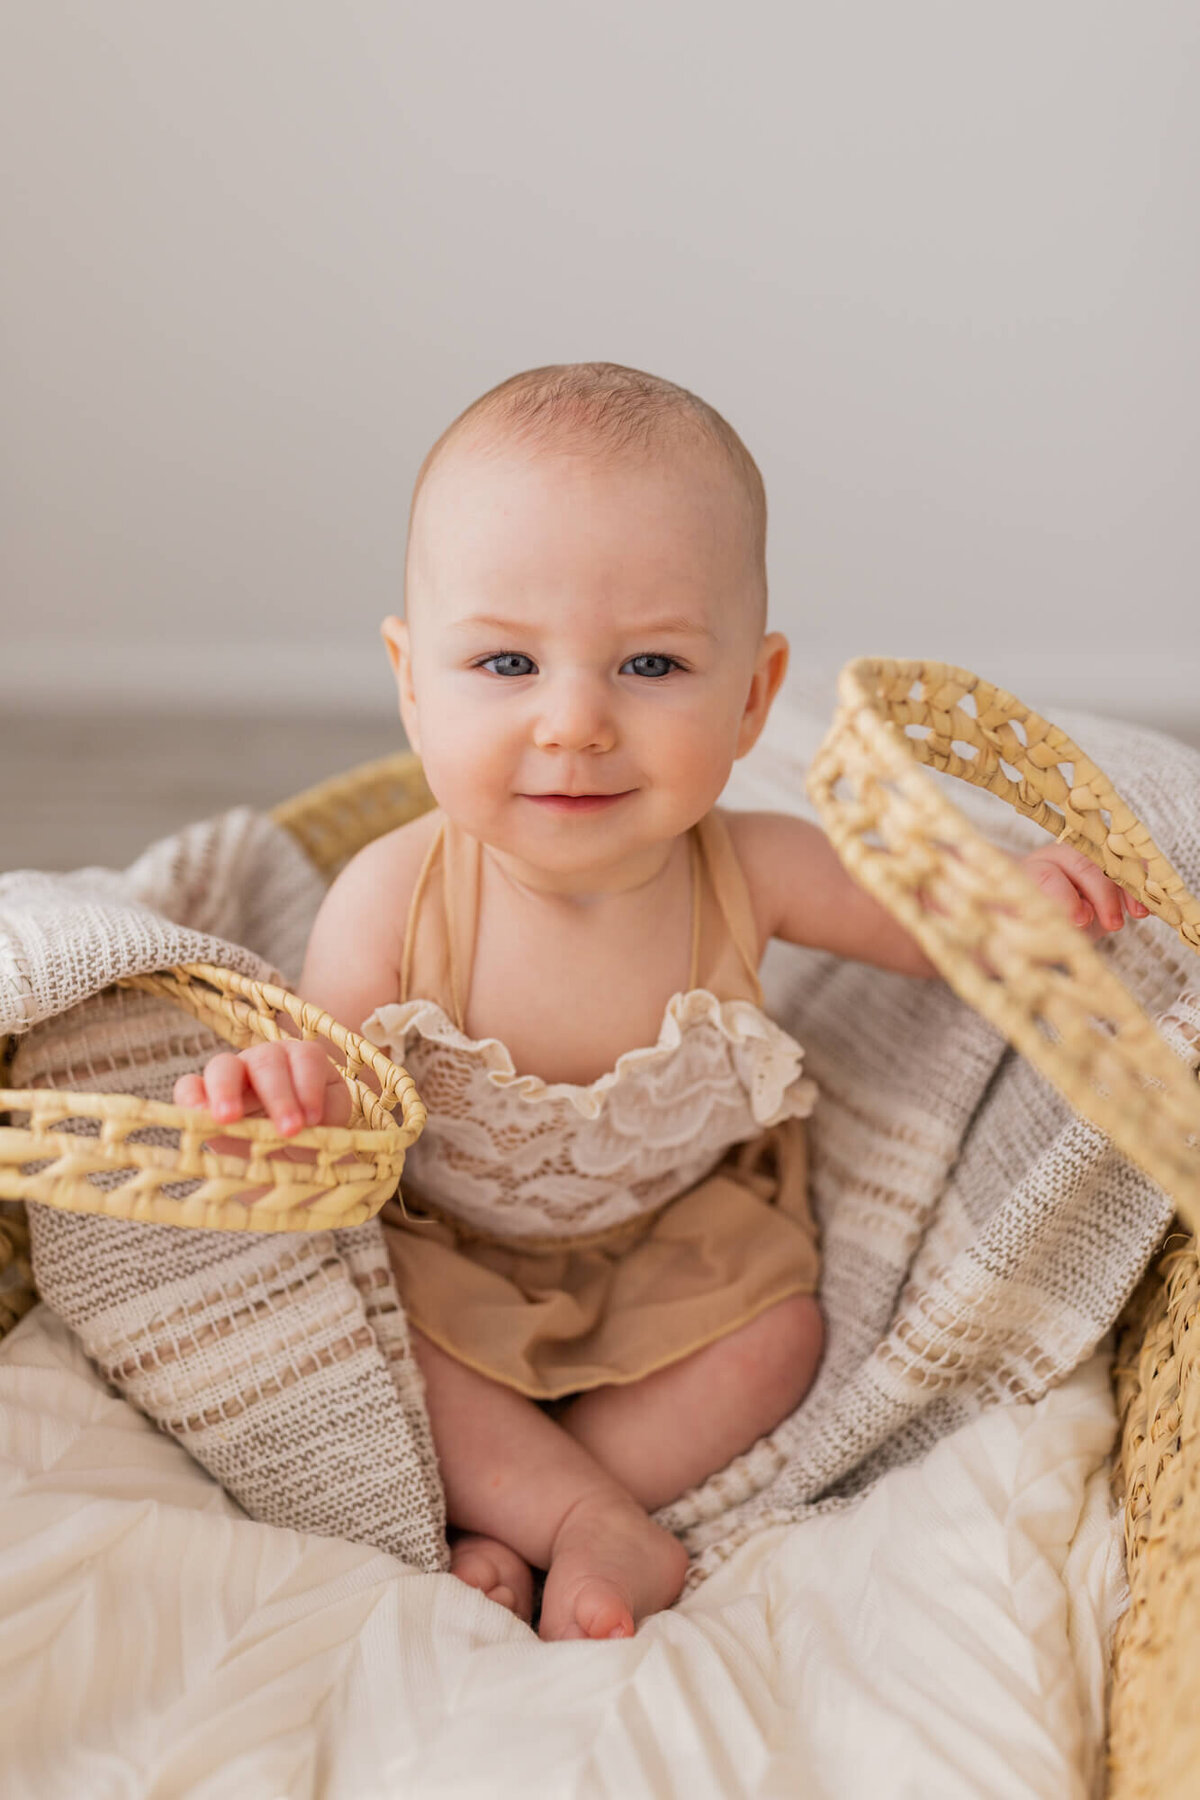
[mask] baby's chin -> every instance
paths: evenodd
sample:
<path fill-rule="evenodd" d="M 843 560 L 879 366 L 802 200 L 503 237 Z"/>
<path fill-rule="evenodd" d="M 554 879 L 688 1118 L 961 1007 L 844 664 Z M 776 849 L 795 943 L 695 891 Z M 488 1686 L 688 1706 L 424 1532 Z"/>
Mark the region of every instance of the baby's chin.
<path fill-rule="evenodd" d="M 712 805 L 696 799 L 680 804 L 642 789 L 618 790 L 604 799 L 563 799 L 553 796 L 516 795 L 491 820 L 459 820 L 460 826 L 495 851 L 551 873 L 582 871 L 642 857 L 685 834 Z"/>

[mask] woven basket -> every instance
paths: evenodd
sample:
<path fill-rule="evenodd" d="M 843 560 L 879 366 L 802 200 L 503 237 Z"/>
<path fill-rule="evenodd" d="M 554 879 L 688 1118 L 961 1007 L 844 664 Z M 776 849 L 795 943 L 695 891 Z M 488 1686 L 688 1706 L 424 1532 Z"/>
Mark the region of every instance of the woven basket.
<path fill-rule="evenodd" d="M 358 1225 L 377 1212 L 397 1188 L 406 1150 L 423 1126 L 426 1112 L 410 1076 L 380 1050 L 319 1009 L 284 990 L 208 964 L 192 964 L 153 974 L 132 976 L 116 984 L 172 1000 L 237 1049 L 285 1035 L 278 1016 L 288 1016 L 303 1038 L 324 1037 L 342 1053 L 338 1066 L 352 1094 L 352 1116 L 347 1126 L 308 1128 L 283 1139 L 268 1119 L 250 1118 L 219 1124 L 208 1112 L 122 1095 L 0 1087 L 0 1109 L 19 1114 L 23 1123 L 0 1130 L 0 1197 L 134 1221 L 208 1229 L 271 1231 L 321 1230 Z M 288 801 L 272 815 L 290 831 L 327 878 L 372 838 L 426 809 L 432 802 L 415 757 L 403 754 L 370 764 Z M 0 1276 L 23 1255 L 24 1244 L 0 1217 Z M 245 1158 L 207 1149 L 205 1139 L 218 1135 L 243 1139 L 254 1147 Z M 316 1160 L 302 1163 L 286 1156 L 291 1147 L 311 1147 Z M 251 1186 L 271 1189 L 251 1206 L 237 1198 Z M 366 1068 L 377 1078 L 379 1092 L 361 1078 Z M 174 1146 L 161 1143 L 164 1130 L 176 1138 Z"/>
<path fill-rule="evenodd" d="M 811 769 L 809 791 L 846 866 L 909 928 L 952 986 L 991 1021 L 1093 1122 L 1172 1196 L 1192 1232 L 1200 1219 L 1200 1088 L 1088 942 L 1006 857 L 983 839 L 920 771 L 921 763 L 983 786 L 1090 858 L 1200 950 L 1200 907 L 1106 778 L 1066 735 L 1007 694 L 965 671 L 934 663 L 861 660 L 842 671 L 839 714 Z M 356 1119 L 340 1134 L 323 1127 L 283 1141 L 260 1119 L 219 1127 L 203 1113 L 117 1097 L 0 1091 L 0 1107 L 31 1111 L 30 1126 L 0 1131 L 0 1193 L 129 1217 L 169 1218 L 180 1223 L 278 1229 L 353 1223 L 372 1214 L 391 1190 L 424 1114 L 408 1077 L 373 1047 L 291 995 L 198 965 L 134 981 L 191 1009 L 236 1045 L 279 1033 L 274 1011 L 285 1010 L 306 1034 L 328 1034 L 342 1050 L 356 1102 Z M 1110 1792 L 1119 1800 L 1200 1794 L 1200 1741 L 1188 1655 L 1200 1624 L 1200 1382 L 1193 1380 L 1200 1335 L 1191 1330 L 1200 1306 L 1200 1270 L 1194 1237 L 1180 1232 L 1143 1283 L 1123 1318 L 1116 1376 L 1123 1445 L 1115 1479 L 1124 1486 L 1131 1604 L 1115 1643 Z M 367 765 L 300 795 L 273 813 L 329 877 L 365 843 L 432 804 L 414 757 L 401 755 Z M 46 1183 L 20 1166 L 63 1150 L 53 1131 L 67 1110 L 100 1134 L 71 1140 L 71 1154 Z M 236 1131 L 258 1145 L 250 1165 L 201 1150 L 202 1135 Z M 180 1131 L 181 1149 L 143 1157 L 131 1133 L 167 1121 Z M 24 1254 L 19 1224 L 0 1212 L 0 1273 Z M 100 1194 L 85 1178 L 94 1167 L 133 1167 L 129 1186 Z M 294 1143 L 314 1145 L 322 1157 L 315 1170 L 265 1159 Z M 161 1189 L 189 1174 L 208 1183 L 186 1202 L 163 1201 Z M 271 1197 L 248 1209 L 231 1196 L 249 1182 L 277 1184 Z M 365 1064 L 381 1079 L 380 1096 L 356 1079 Z"/>
<path fill-rule="evenodd" d="M 1200 1224 L 1200 1087 L 1086 938 L 1007 856 L 973 830 L 960 812 L 919 771 L 920 762 L 985 788 L 1089 858 L 1200 951 L 1200 906 L 1105 776 L 1063 732 L 979 677 L 945 665 L 863 659 L 847 666 L 839 682 L 839 713 L 809 772 L 808 790 L 845 865 L 909 930 L 951 986 L 1053 1082 L 1073 1107 L 1111 1137 L 1121 1151 L 1169 1193 L 1194 1232 Z"/>

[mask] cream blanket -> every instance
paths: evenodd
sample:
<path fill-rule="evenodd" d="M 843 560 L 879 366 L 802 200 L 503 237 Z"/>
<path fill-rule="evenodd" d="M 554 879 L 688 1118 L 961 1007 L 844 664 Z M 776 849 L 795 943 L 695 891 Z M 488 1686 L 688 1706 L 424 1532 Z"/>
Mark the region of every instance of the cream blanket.
<path fill-rule="evenodd" d="M 4 1800 L 394 1800 L 763 1800 L 803 1794 L 805 1800 L 1093 1800 L 1102 1792 L 1106 1672 L 1112 1623 L 1123 1602 L 1122 1534 L 1105 1467 L 1116 1423 L 1104 1348 L 1038 1402 L 994 1406 L 939 1443 L 924 1461 L 891 1470 L 857 1506 L 755 1534 L 712 1577 L 623 1642 L 542 1644 L 527 1626 L 448 1575 L 420 1575 L 377 1550 L 249 1521 L 200 1467 L 107 1388 L 61 1323 L 43 1305 L 0 1345 L 0 1627 L 4 1661 Z"/>
<path fill-rule="evenodd" d="M 1171 1204 L 946 989 L 777 945 L 763 970 L 769 1008 L 803 1043 L 821 1094 L 812 1123 L 814 1198 L 822 1227 L 828 1350 L 808 1402 L 770 1438 L 660 1515 L 692 1550 L 699 1577 L 755 1531 L 850 1502 L 891 1466 L 911 1461 L 998 1399 L 1039 1397 L 1091 1352 L 1118 1312 L 1170 1220 Z M 441 1504 L 419 1385 L 375 1223 L 348 1232 L 263 1240 L 117 1224 L 31 1208 L 38 1284 L 108 1379 L 201 1460 L 254 1517 L 386 1548 L 421 1570 L 443 1565 Z M 0 1029 L 23 1032 L 13 1080 L 169 1096 L 176 1075 L 205 1061 L 213 1041 L 163 1002 L 96 989 L 119 972 L 202 959 L 295 980 L 320 882 L 273 824 L 239 809 L 156 846 L 128 871 L 0 878 Z M 1156 734 L 1097 720 L 1063 721 L 1116 782 L 1190 886 L 1200 881 L 1200 756 Z M 1126 928 L 1104 952 L 1183 1055 L 1197 1061 L 1196 971 L 1179 941 L 1155 920 Z M 802 766 L 820 734 L 820 723 L 785 708 L 727 793 L 727 802 L 805 809 Z M 996 803 L 954 785 L 954 797 L 1010 842 L 1027 829 Z"/>

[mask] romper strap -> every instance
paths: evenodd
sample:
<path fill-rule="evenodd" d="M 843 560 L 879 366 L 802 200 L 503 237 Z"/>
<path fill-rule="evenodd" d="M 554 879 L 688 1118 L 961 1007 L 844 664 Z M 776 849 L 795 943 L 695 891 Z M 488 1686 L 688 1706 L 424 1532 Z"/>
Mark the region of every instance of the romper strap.
<path fill-rule="evenodd" d="M 440 852 L 447 822 L 443 818 L 428 847 L 411 897 L 406 921 L 402 952 L 400 976 L 400 1002 L 403 1003 L 413 996 L 413 974 L 417 921 L 429 882 Z"/>
<path fill-rule="evenodd" d="M 460 1030 L 465 1030 L 465 1009 L 469 994 L 478 908 L 480 847 L 443 815 L 426 852 L 410 902 L 401 957 L 400 1002 L 416 997 L 434 999 L 453 1019 Z"/>
<path fill-rule="evenodd" d="M 703 886 L 702 881 L 703 859 L 697 830 L 689 832 L 689 843 L 691 882 L 691 915 L 692 921 L 690 966 L 688 989 L 693 990 L 700 985 L 701 930 L 703 907 Z"/>
<path fill-rule="evenodd" d="M 448 820 L 444 831 L 443 850 L 443 893 L 452 1016 L 460 1031 L 465 1031 L 465 1012 L 470 992 L 478 922 L 482 845 Z"/>
<path fill-rule="evenodd" d="M 720 919 L 724 924 L 724 943 L 709 950 L 710 969 L 703 971 L 707 979 L 702 983 L 721 998 L 746 997 L 761 1007 L 764 996 L 758 976 L 758 934 L 750 893 L 725 820 L 717 809 L 711 809 L 694 827 L 708 875 L 708 882 Z"/>

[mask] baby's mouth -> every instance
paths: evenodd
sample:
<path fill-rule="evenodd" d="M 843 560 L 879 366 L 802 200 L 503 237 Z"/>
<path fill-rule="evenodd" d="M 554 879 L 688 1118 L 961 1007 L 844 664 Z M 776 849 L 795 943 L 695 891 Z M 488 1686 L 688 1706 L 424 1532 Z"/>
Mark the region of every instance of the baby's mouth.
<path fill-rule="evenodd" d="M 587 812 L 602 810 L 629 796 L 635 790 L 625 790 L 611 793 L 582 793 L 578 794 L 556 793 L 527 794 L 523 796 L 546 810 L 568 813 Z"/>

